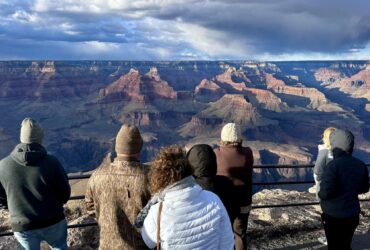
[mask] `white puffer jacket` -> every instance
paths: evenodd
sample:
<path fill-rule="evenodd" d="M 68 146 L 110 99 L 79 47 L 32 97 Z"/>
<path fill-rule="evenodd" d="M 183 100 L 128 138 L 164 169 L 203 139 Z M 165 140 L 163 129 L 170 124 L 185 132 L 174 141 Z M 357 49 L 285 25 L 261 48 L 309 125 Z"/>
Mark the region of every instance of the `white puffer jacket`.
<path fill-rule="evenodd" d="M 196 249 L 200 250 L 211 249 L 230 250 L 234 249 L 234 237 L 230 221 L 225 208 L 220 200 L 214 193 L 203 190 L 198 184 L 179 190 L 173 191 L 169 190 L 164 197 L 163 206 L 161 216 L 161 228 L 160 233 L 161 245 L 161 249 Z M 144 225 L 142 229 L 142 236 L 144 241 L 149 248 L 154 248 L 156 245 L 157 231 L 157 221 L 159 202 L 151 207 L 147 217 L 145 218 Z"/>

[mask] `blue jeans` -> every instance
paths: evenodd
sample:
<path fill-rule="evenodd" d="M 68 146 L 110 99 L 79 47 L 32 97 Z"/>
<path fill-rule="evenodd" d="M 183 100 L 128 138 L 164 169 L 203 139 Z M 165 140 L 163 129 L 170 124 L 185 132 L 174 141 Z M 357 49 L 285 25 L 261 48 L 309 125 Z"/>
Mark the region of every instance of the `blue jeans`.
<path fill-rule="evenodd" d="M 68 250 L 67 243 L 67 223 L 65 219 L 64 219 L 59 222 L 51 226 L 43 228 L 31 230 L 20 232 L 14 232 L 14 235 L 18 242 L 21 250 L 35 250 L 40 249 L 40 245 L 41 241 L 46 241 L 50 246 L 52 250 Z"/>

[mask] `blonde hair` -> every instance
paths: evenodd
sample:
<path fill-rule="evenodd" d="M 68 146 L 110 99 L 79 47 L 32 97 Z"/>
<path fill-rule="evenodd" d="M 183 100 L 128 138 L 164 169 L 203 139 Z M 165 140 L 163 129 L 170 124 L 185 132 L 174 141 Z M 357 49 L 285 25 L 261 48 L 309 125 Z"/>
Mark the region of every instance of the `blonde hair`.
<path fill-rule="evenodd" d="M 156 157 L 152 164 L 150 169 L 149 178 L 150 188 L 152 193 L 156 193 L 162 190 L 169 185 L 178 181 L 188 176 L 192 175 L 192 170 L 186 158 L 185 151 L 181 147 L 177 146 L 169 146 L 161 149 L 159 154 Z"/>
<path fill-rule="evenodd" d="M 332 132 L 336 130 L 337 129 L 333 127 L 329 127 L 325 129 L 322 136 L 322 140 L 325 146 L 330 147 L 331 147 L 330 142 L 330 136 Z"/>

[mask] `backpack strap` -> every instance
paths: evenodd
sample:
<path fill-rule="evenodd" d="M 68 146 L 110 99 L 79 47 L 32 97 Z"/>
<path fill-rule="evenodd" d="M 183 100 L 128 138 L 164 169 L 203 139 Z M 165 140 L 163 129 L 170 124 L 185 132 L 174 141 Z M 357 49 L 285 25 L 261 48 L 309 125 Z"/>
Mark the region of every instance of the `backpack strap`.
<path fill-rule="evenodd" d="M 160 250 L 160 224 L 161 214 L 163 206 L 163 202 L 160 202 L 159 207 L 157 219 L 157 248 L 155 249 Z"/>

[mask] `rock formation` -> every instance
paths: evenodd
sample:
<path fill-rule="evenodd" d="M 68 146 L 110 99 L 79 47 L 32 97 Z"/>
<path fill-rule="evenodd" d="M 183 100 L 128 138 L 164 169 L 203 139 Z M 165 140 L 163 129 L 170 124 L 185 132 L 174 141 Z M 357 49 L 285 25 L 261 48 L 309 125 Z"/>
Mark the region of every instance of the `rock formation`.
<path fill-rule="evenodd" d="M 254 106 L 258 106 L 261 108 L 276 112 L 289 111 L 289 106 L 273 93 L 267 90 L 254 88 L 247 88 L 246 91 L 246 95 L 250 101 Z"/>
<path fill-rule="evenodd" d="M 209 102 L 218 100 L 221 97 L 225 94 L 226 94 L 226 90 L 222 88 L 213 81 L 207 80 L 208 79 L 203 79 L 196 87 L 194 92 L 198 100 L 202 102 Z"/>
<path fill-rule="evenodd" d="M 220 84 L 222 84 L 226 85 L 225 88 L 231 88 L 237 91 L 241 92 L 245 90 L 246 90 L 246 83 L 244 82 L 250 82 L 248 78 L 241 72 L 236 71 L 236 69 L 232 67 L 229 67 L 223 74 L 215 76 L 215 80 Z"/>
<path fill-rule="evenodd" d="M 148 73 L 144 75 L 140 75 L 139 71 L 135 69 L 131 69 L 127 74 L 120 77 L 119 79 L 100 91 L 99 96 L 99 102 L 111 102 L 124 101 L 143 102 L 152 100 L 157 98 L 161 98 L 174 99 L 177 97 L 176 93 L 173 88 L 169 86 L 167 82 L 162 80 L 161 79 L 156 68 L 152 68 Z"/>
<path fill-rule="evenodd" d="M 97 82 L 99 80 L 84 74 L 79 75 L 75 75 L 70 71 L 75 71 L 71 68 L 67 75 L 63 75 L 53 61 L 48 61 L 46 62 L 33 62 L 25 68 L 19 67 L 14 68 L 11 72 L 4 72 L 0 74 L 3 77 L 0 83 L 0 98 L 14 98 L 19 100 L 21 99 L 40 100 L 46 102 L 51 101 L 85 97 L 98 89 L 101 83 Z M 60 70 L 61 71 L 65 71 L 65 68 Z"/>
<path fill-rule="evenodd" d="M 317 109 L 318 111 L 331 112 L 337 112 L 342 110 L 338 105 L 330 104 L 323 93 L 314 88 L 307 88 L 301 85 L 299 86 L 290 86 L 286 85 L 283 81 L 276 78 L 271 74 L 266 73 L 266 82 L 267 88 L 278 94 L 285 94 L 287 95 L 301 97 L 309 99 L 309 103 L 305 106 L 313 109 Z"/>
<path fill-rule="evenodd" d="M 184 125 L 180 131 L 183 136 L 196 136 L 202 133 L 213 134 L 217 134 L 221 126 L 228 122 L 234 122 L 240 125 L 242 129 L 243 129 L 271 124 L 275 124 L 275 122 L 261 116 L 253 105 L 247 101 L 243 95 L 237 94 L 227 94 L 215 102 L 210 104 L 209 107 L 195 115 L 190 122 Z"/>
<path fill-rule="evenodd" d="M 323 85 L 329 88 L 337 88 L 341 91 L 348 94 L 355 98 L 365 98 L 370 102 L 370 64 L 367 64 L 364 68 L 352 76 L 348 77 L 335 70 L 320 69 L 317 71 L 315 73 L 316 80 L 321 81 Z"/>

